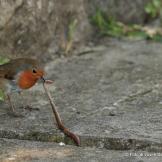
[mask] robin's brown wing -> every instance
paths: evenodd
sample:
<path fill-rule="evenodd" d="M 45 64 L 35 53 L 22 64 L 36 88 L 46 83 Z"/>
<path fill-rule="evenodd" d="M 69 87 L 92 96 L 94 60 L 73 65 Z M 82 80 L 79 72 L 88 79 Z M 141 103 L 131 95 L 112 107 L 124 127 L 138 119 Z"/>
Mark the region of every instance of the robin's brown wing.
<path fill-rule="evenodd" d="M 36 67 L 38 66 L 38 62 L 34 59 L 26 58 L 17 58 L 19 59 L 14 59 L 9 61 L 8 63 L 1 65 L 0 66 L 0 78 L 3 78 L 11 80 L 15 78 L 13 77 L 20 71 L 26 69 L 24 68 L 28 69 L 26 68 L 33 66 L 31 67 Z"/>
<path fill-rule="evenodd" d="M 16 74 L 16 66 L 14 67 L 12 62 L 10 63 L 9 61 L 8 63 L 1 65 L 0 66 L 0 78 L 3 78 L 11 80 L 13 79 L 15 74 Z"/>

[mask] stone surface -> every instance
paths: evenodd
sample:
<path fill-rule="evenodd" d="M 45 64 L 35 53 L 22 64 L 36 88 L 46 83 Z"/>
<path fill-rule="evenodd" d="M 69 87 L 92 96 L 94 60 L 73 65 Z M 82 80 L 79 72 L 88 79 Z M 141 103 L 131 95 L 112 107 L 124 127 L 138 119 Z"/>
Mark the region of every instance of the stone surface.
<path fill-rule="evenodd" d="M 161 83 L 162 79 L 162 57 L 161 53 L 162 49 L 161 44 L 142 41 L 129 41 L 105 40 L 100 44 L 105 44 L 105 46 L 88 47 L 94 52 L 89 53 L 83 52 L 74 57 L 54 60 L 48 63 L 46 67 L 47 74 L 47 78 L 54 80 L 54 85 L 49 85 L 49 89 L 55 101 L 61 116 L 66 126 L 80 136 L 81 140 L 81 146 L 94 146 L 99 148 L 103 148 L 119 150 L 127 150 L 131 149 L 138 150 L 157 151 L 162 152 L 162 147 L 161 128 L 162 120 L 161 116 L 162 112 L 162 87 Z M 7 104 L 2 103 L 0 111 L 0 137 L 48 141 L 71 143 L 72 142 L 59 131 L 54 123 L 53 115 L 50 106 L 42 88 L 41 83 L 29 91 L 24 92 L 24 100 L 14 93 L 13 97 L 18 111 L 22 112 L 22 108 L 19 108 L 22 104 L 31 103 L 33 107 L 39 107 L 39 111 L 31 111 L 25 110 L 24 112 L 25 118 L 14 118 L 8 115 Z"/>
<path fill-rule="evenodd" d="M 37 57 L 41 58 L 44 62 L 54 57 L 59 53 L 71 54 L 71 51 L 87 43 L 86 40 L 91 38 L 93 29 L 89 22 L 89 18 L 96 13 L 96 7 L 100 8 L 106 12 L 110 16 L 115 16 L 119 20 L 124 22 L 135 23 L 142 23 L 146 20 L 146 15 L 144 11 L 144 7 L 149 0 L 136 0 L 131 2 L 131 4 L 129 0 L 124 0 L 120 1 L 116 0 L 93 0 L 89 1 L 81 0 L 68 0 L 70 1 L 62 0 L 34 0 L 36 1 L 28 0 L 29 1 L 23 0 L 2 0 L 0 3 L 0 56 L 7 56 L 11 58 L 21 56 L 30 56 Z"/>
<path fill-rule="evenodd" d="M 3 162 L 27 162 L 25 161 L 32 162 L 38 161 L 41 162 L 45 162 L 43 161 L 50 162 L 54 161 L 57 162 L 85 162 L 83 161 L 90 162 L 98 162 L 102 161 L 105 162 L 109 161 L 114 162 L 161 162 L 161 158 L 162 154 L 159 153 L 155 154 L 147 152 L 142 151 L 140 152 L 136 152 L 131 150 L 129 151 L 117 151 L 109 150 L 111 151 L 92 148 L 83 148 L 72 146 L 60 146 L 57 144 L 51 143 L 47 143 L 26 141 L 16 140 L 0 139 L 0 161 Z"/>
<path fill-rule="evenodd" d="M 108 15 L 106 16 L 111 16 L 120 21 L 127 23 L 144 23 L 146 20 L 147 16 L 144 9 L 147 3 L 151 1 L 152 0 L 135 0 L 130 2 L 129 0 L 120 0 L 122 1 L 116 0 L 89 0 L 91 1 L 87 1 L 88 10 L 87 12 L 91 15 L 95 14 L 97 8 L 103 11 Z"/>
<path fill-rule="evenodd" d="M 65 49 L 67 45 L 71 40 L 73 44 L 74 43 L 83 44 L 85 39 L 89 36 L 90 32 L 90 27 L 87 18 L 86 13 L 84 10 L 83 0 L 72 0 L 68 1 L 62 0 L 34 0 L 36 1 L 28 0 L 6 0 L 4 1 L 0 1 L 0 55 L 3 56 L 17 57 L 18 56 L 34 56 L 36 57 L 44 55 L 44 59 L 51 56 L 48 54 L 58 51 L 59 48 Z M 72 29 L 70 39 L 68 35 L 70 25 L 75 21 L 76 23 L 73 30 Z M 48 50 L 50 45 L 51 47 L 49 52 Z"/>

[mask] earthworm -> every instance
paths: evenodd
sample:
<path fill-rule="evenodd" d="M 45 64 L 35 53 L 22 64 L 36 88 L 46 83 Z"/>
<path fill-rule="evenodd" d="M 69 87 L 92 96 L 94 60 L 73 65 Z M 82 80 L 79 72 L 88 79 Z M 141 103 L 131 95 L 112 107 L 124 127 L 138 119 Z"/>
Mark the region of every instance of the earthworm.
<path fill-rule="evenodd" d="M 58 130 L 59 128 L 63 133 L 69 137 L 75 142 L 77 146 L 80 146 L 80 140 L 79 136 L 78 136 L 72 132 L 67 128 L 65 127 L 58 112 L 55 104 L 54 101 L 53 101 L 51 96 L 46 86 L 46 82 L 48 85 L 48 80 L 47 83 L 44 79 L 43 85 L 44 89 L 49 100 L 51 105 L 54 116 L 57 123 Z M 52 81 L 51 82 L 52 84 Z"/>

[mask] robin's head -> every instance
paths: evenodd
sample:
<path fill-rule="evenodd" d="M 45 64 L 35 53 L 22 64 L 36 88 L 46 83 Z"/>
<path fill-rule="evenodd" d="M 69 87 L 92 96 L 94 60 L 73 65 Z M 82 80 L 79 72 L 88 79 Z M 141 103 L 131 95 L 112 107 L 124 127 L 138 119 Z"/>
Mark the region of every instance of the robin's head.
<path fill-rule="evenodd" d="M 20 68 L 21 70 L 18 76 L 18 84 L 21 89 L 27 89 L 35 85 L 35 84 L 39 79 L 43 79 L 44 74 L 45 74 L 43 69 L 36 60 L 32 59 L 26 59 L 24 63 Z"/>

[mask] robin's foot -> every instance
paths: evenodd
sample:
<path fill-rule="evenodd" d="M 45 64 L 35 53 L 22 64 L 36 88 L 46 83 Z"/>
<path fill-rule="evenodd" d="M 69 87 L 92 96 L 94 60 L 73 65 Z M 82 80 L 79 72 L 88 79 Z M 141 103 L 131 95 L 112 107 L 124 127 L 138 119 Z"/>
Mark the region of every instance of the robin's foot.
<path fill-rule="evenodd" d="M 24 106 L 24 109 L 31 111 L 39 111 L 40 109 L 39 108 L 35 108 L 29 105 L 25 105 L 27 106 Z"/>

